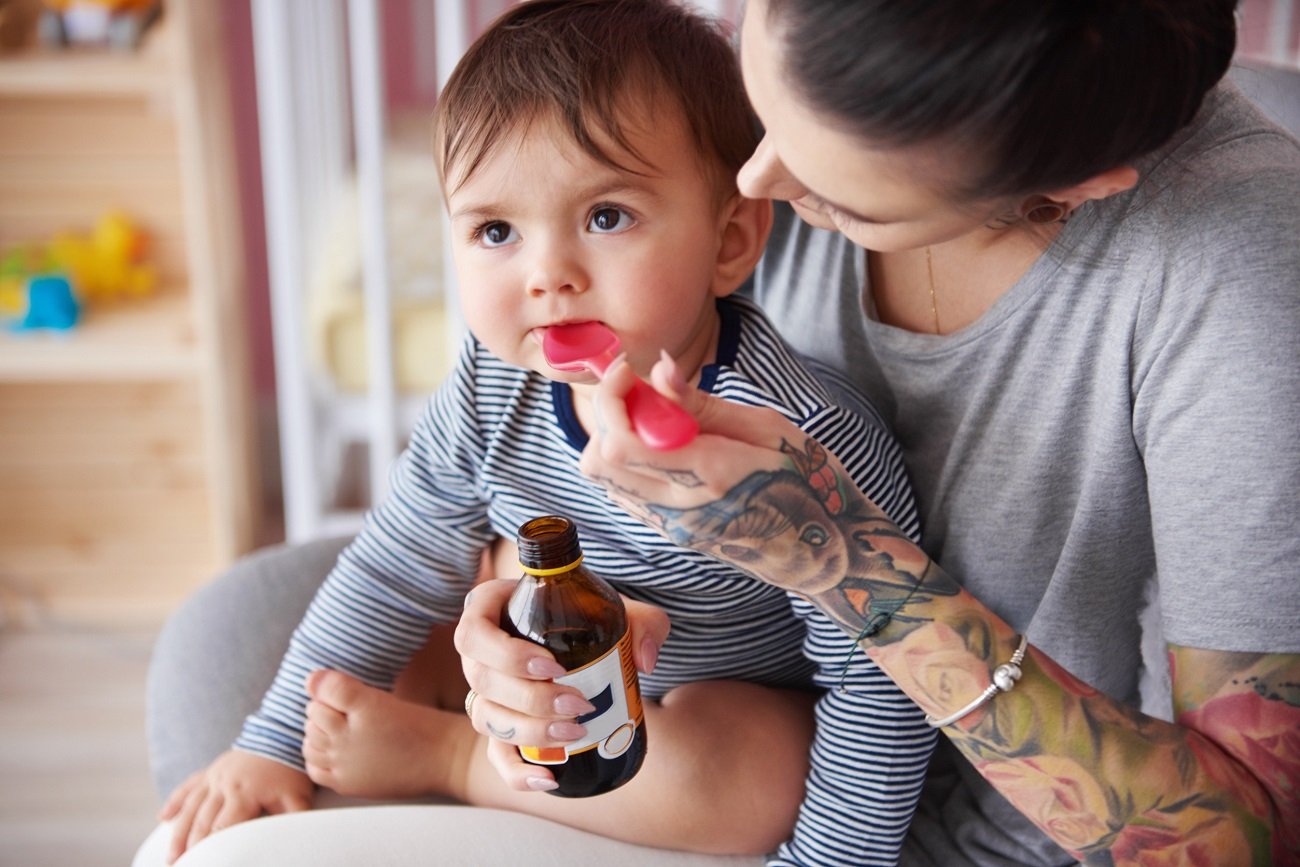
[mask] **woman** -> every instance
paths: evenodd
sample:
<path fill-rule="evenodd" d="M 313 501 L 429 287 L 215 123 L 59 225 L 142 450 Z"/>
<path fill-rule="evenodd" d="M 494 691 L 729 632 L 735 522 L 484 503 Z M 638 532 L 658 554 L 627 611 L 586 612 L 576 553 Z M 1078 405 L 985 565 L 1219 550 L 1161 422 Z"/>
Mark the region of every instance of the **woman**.
<path fill-rule="evenodd" d="M 923 549 L 857 533 L 880 510 L 838 481 L 848 506 L 829 508 L 810 479 L 797 488 L 781 445 L 805 446 L 797 431 L 766 414 L 714 402 L 679 386 L 669 362 L 656 369 L 657 383 L 699 415 L 707 435 L 679 453 L 650 454 L 630 435 L 620 402 L 630 377 L 612 374 L 603 385 L 603 434 L 584 455 L 584 470 L 661 533 L 744 567 L 761 579 L 805 594 L 838 621 L 948 736 L 935 761 L 904 863 L 1130 863 L 1155 849 L 1171 863 L 1300 862 L 1300 600 L 1296 589 L 1300 406 L 1300 162 L 1295 141 L 1267 125 L 1222 78 L 1234 49 L 1232 2 L 973 3 L 957 0 L 916 3 L 750 0 L 740 40 L 745 84 L 767 135 L 740 178 L 743 193 L 786 200 L 807 223 L 772 242 L 755 294 L 790 339 L 849 374 L 892 415 L 923 510 Z M 535 742 L 547 723 L 514 712 L 545 705 L 559 688 L 527 678 L 523 664 L 533 652 L 492 630 L 503 590 L 489 586 L 476 593 L 458 637 L 478 706 L 515 722 L 520 742 Z M 1148 582 L 1158 591 L 1173 705 L 1139 713 L 1140 611 Z M 503 742 L 496 761 L 508 777 L 516 760 Z"/>

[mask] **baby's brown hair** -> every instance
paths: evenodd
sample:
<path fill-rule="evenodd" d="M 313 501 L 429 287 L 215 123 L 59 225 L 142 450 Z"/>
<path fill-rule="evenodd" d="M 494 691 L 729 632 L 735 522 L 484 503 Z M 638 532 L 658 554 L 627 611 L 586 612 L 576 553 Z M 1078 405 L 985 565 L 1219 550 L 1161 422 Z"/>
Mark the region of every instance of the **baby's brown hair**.
<path fill-rule="evenodd" d="M 598 145 L 592 134 L 597 131 L 636 158 L 622 127 L 630 109 L 670 106 L 680 110 L 704 165 L 717 170 L 716 182 L 722 190 L 735 190 L 735 175 L 757 145 L 758 133 L 744 90 L 735 53 L 720 25 L 670 0 L 529 0 L 504 12 L 466 52 L 442 92 L 435 112 L 435 143 L 439 173 L 445 186 L 453 168 L 461 168 L 461 181 L 470 177 L 500 138 L 541 119 L 558 121 L 584 150 L 603 163 L 625 169 L 630 168 Z"/>

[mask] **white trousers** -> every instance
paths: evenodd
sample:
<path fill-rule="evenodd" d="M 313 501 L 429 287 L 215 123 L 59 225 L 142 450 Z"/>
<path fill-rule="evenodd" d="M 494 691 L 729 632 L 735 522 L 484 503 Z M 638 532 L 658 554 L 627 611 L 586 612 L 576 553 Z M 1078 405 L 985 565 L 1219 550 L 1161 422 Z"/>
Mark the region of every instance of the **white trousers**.
<path fill-rule="evenodd" d="M 176 867 L 477 867 L 566 867 L 607 864 L 623 867 L 762 867 L 762 857 L 694 855 L 627 844 L 523 814 L 476 807 L 431 805 L 402 805 L 328 808 L 261 818 L 236 825 L 207 838 L 176 861 Z M 171 828 L 165 823 L 154 830 L 135 855 L 132 867 L 164 867 Z"/>

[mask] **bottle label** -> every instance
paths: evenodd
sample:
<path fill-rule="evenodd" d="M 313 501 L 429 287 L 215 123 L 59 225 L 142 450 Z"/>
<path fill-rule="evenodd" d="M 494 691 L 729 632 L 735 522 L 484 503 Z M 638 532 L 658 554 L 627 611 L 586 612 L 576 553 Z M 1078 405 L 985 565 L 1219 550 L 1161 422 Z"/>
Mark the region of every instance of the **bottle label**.
<path fill-rule="evenodd" d="M 556 678 L 554 682 L 575 687 L 596 708 L 589 713 L 578 717 L 576 721 L 587 728 L 586 737 L 561 747 L 519 747 L 520 753 L 525 760 L 539 764 L 563 764 L 570 756 L 595 749 L 602 758 L 615 758 L 625 752 L 633 742 L 637 727 L 643 723 L 643 710 L 636 671 L 631 652 L 631 639 L 629 630 L 608 653 L 583 667 Z"/>

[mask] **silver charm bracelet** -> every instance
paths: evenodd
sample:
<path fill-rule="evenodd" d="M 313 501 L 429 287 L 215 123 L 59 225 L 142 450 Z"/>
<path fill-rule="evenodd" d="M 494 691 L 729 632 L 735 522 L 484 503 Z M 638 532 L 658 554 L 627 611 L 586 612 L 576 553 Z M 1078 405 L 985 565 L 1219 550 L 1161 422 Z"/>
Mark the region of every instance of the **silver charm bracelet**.
<path fill-rule="evenodd" d="M 939 728 L 947 726 L 963 718 L 993 698 L 996 694 L 1012 690 L 1022 675 L 1021 664 L 1025 656 L 1028 643 L 1027 634 L 1021 634 L 1018 646 L 1007 663 L 998 666 L 992 673 L 992 683 L 971 702 L 955 712 L 938 720 L 926 713 L 925 721 L 930 727 Z"/>

